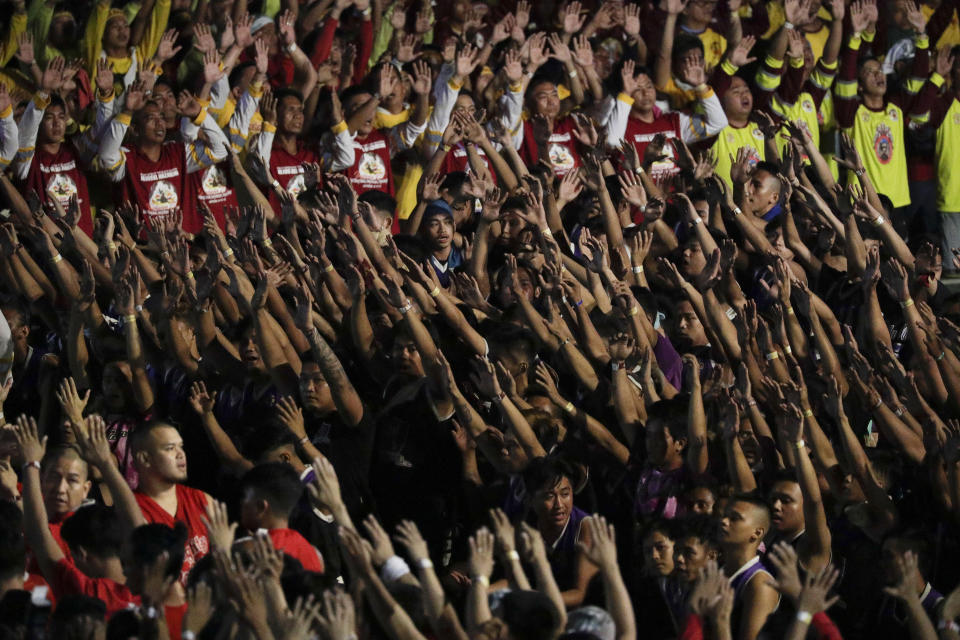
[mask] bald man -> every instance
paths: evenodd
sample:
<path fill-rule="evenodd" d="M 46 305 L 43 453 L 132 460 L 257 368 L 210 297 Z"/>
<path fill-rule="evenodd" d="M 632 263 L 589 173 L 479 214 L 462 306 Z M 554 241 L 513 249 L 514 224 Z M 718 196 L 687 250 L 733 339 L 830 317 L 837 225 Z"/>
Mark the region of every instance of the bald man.
<path fill-rule="evenodd" d="M 770 529 L 771 517 L 769 509 L 765 502 L 758 497 L 743 495 L 733 497 L 727 504 L 721 523 L 720 547 L 723 553 L 723 568 L 734 590 L 734 607 L 731 619 L 731 627 L 734 640 L 755 640 L 769 617 L 779 606 L 779 594 L 769 583 L 773 576 L 762 563 L 758 553 L 759 546 Z"/>

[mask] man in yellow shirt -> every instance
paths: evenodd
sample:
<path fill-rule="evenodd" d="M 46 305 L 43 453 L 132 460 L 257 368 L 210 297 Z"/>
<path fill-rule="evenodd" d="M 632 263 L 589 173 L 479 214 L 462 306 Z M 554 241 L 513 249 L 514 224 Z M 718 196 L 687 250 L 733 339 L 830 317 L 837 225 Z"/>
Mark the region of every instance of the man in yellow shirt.
<path fill-rule="evenodd" d="M 145 63 L 154 55 L 166 29 L 171 7 L 171 0 L 144 0 L 131 24 L 124 10 L 111 8 L 109 0 L 100 0 L 88 20 L 83 48 L 84 60 L 88 73 L 93 77 L 96 72 L 96 61 L 104 55 L 112 66 L 114 73 L 122 77 L 122 87 L 129 86 L 135 80 L 139 64 Z"/>

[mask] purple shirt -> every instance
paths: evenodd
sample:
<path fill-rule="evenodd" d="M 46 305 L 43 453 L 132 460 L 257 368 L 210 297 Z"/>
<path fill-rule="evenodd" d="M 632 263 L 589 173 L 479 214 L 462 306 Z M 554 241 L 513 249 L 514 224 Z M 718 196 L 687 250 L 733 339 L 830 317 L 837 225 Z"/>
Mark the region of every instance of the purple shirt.
<path fill-rule="evenodd" d="M 658 339 L 653 349 L 658 365 L 666 378 L 675 388 L 680 389 L 683 364 L 680 356 L 667 336 L 658 333 Z"/>

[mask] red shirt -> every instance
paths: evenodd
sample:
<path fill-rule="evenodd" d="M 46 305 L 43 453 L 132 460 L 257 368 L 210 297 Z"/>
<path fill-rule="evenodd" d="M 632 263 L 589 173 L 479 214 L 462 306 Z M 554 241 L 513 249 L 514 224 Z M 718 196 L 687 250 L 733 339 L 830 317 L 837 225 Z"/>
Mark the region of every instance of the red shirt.
<path fill-rule="evenodd" d="M 358 195 L 371 190 L 378 190 L 383 191 L 393 196 L 395 192 L 393 181 L 391 163 L 391 144 L 387 135 L 381 131 L 375 129 L 364 138 L 358 136 L 354 141 L 355 158 L 354 163 L 347 171 L 347 175 Z"/>
<path fill-rule="evenodd" d="M 675 112 L 660 114 L 650 123 L 646 123 L 631 115 L 628 119 L 625 135 L 625 139 L 635 146 L 641 161 L 646 148 L 656 135 L 662 134 L 667 138 L 662 152 L 669 157 L 662 161 L 653 163 L 649 172 L 652 179 L 656 180 L 679 173 L 679 169 L 674 162 L 676 153 L 673 140 L 681 138 L 679 122 L 679 115 Z"/>
<path fill-rule="evenodd" d="M 44 152 L 38 145 L 35 151 L 25 182 L 26 192 L 35 191 L 43 203 L 53 202 L 53 197 L 64 208 L 68 208 L 71 197 L 76 194 L 81 213 L 78 225 L 88 236 L 92 236 L 93 226 L 90 208 L 90 199 L 85 174 L 78 169 L 76 152 L 71 143 L 63 142 L 57 153 Z"/>
<path fill-rule="evenodd" d="M 548 156 L 557 176 L 562 177 L 582 164 L 577 147 L 577 142 L 572 132 L 575 128 L 575 122 L 571 116 L 566 116 L 555 123 L 553 132 L 548 140 Z M 533 135 L 532 123 L 528 120 L 523 122 L 523 141 L 519 154 L 528 167 L 533 167 L 538 161 L 540 156 L 538 147 Z"/>
<path fill-rule="evenodd" d="M 280 186 L 284 189 L 294 198 L 305 188 L 302 164 L 318 162 L 318 157 L 315 151 L 300 140 L 298 140 L 296 154 L 290 154 L 280 145 L 275 142 L 271 149 L 270 160 L 270 171 L 271 177 L 279 182 Z M 279 200 L 271 188 L 269 196 L 271 205 L 276 212 L 280 211 L 281 205 Z"/>
<path fill-rule="evenodd" d="M 205 515 L 207 498 L 204 492 L 180 484 L 176 485 L 177 509 L 175 517 L 171 517 L 167 511 L 150 497 L 137 490 L 134 495 L 147 522 L 163 524 L 173 528 L 177 522 L 183 522 L 187 527 L 187 537 L 183 567 L 181 573 L 180 582 L 185 584 L 188 573 L 196 563 L 209 552 L 209 542 L 206 528 L 201 518 Z"/>
<path fill-rule="evenodd" d="M 108 578 L 89 578 L 67 560 L 63 559 L 56 563 L 50 585 L 53 595 L 58 599 L 70 594 L 80 594 L 98 598 L 106 604 L 107 615 L 108 619 L 113 613 L 127 609 L 131 605 L 140 605 L 140 598 L 134 595 L 126 586 Z"/>
<path fill-rule="evenodd" d="M 170 141 L 162 144 L 160 158 L 154 163 L 135 146 L 126 151 L 126 174 L 123 181 L 127 198 L 139 205 L 144 217 L 147 221 L 168 216 L 179 208 L 183 215 L 182 229 L 189 233 L 198 233 L 202 228 L 202 221 L 197 214 L 194 203 L 194 193 L 187 178 L 186 154 L 183 143 Z"/>
<path fill-rule="evenodd" d="M 238 201 L 232 185 L 231 173 L 226 162 L 220 162 L 212 165 L 203 170 L 192 173 L 187 176 L 191 192 L 197 194 L 197 199 L 207 205 L 221 230 L 225 229 L 226 211 L 228 207 L 238 207 Z"/>
<path fill-rule="evenodd" d="M 467 149 L 462 143 L 459 143 L 447 153 L 441 166 L 441 174 L 444 175 L 453 172 L 461 171 L 470 173 L 469 160 Z M 496 176 L 491 162 L 482 149 L 478 147 L 476 152 L 486 165 L 488 170 L 496 183 Z"/>
<path fill-rule="evenodd" d="M 324 565 L 321 553 L 314 547 L 297 531 L 288 528 L 270 529 L 268 534 L 272 541 L 275 548 L 298 560 L 306 570 L 318 573 L 324 573 Z"/>

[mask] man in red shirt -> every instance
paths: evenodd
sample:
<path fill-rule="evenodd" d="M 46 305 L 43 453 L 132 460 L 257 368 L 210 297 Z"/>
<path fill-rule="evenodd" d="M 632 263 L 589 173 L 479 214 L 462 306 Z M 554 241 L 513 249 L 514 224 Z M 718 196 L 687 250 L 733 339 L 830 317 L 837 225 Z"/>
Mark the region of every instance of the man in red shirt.
<path fill-rule="evenodd" d="M 139 477 L 139 486 L 134 495 L 145 522 L 163 524 L 172 528 L 179 522 L 187 526 L 187 535 L 180 582 L 185 583 L 188 572 L 209 550 L 207 530 L 202 520 L 207 506 L 211 499 L 207 493 L 179 484 L 187 479 L 187 462 L 182 439 L 176 428 L 164 422 L 148 422 L 135 428 L 130 437 L 130 445 Z"/>
<path fill-rule="evenodd" d="M 306 570 L 320 573 L 324 573 L 324 564 L 320 553 L 298 532 L 289 528 L 289 518 L 303 492 L 303 485 L 297 472 L 289 465 L 281 462 L 260 464 L 249 470 L 241 480 L 241 501 L 240 523 L 242 527 L 256 533 L 264 530 L 271 539 L 275 548 L 298 560 Z"/>

